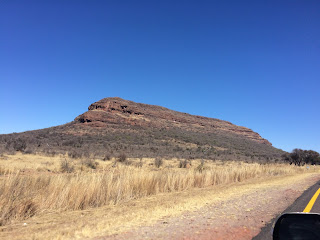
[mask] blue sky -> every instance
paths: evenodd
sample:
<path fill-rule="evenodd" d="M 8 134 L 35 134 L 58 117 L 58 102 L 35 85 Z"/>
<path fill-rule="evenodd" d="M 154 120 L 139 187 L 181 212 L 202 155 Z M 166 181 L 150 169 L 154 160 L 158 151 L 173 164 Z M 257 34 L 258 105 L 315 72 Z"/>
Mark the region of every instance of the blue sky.
<path fill-rule="evenodd" d="M 252 129 L 273 143 L 275 147 L 290 151 L 294 148 L 313 149 L 320 152 L 320 91 L 320 1 L 301 1 L 165 1 L 80 1 L 1 1 L 0 8 L 0 134 L 44 128 L 69 122 L 85 111 L 90 104 L 103 98 L 115 96 L 138 102 L 159 105 L 183 112 L 226 120 Z"/>

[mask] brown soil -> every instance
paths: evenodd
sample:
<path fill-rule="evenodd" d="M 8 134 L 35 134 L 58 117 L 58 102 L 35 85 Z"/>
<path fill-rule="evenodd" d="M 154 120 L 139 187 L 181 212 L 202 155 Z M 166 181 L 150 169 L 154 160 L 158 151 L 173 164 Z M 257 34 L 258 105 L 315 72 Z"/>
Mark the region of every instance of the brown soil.
<path fill-rule="evenodd" d="M 256 189 L 248 193 L 240 195 L 235 198 L 226 201 L 222 200 L 214 205 L 208 205 L 196 211 L 186 212 L 177 217 L 167 218 L 160 219 L 156 224 L 150 226 L 146 226 L 131 230 L 121 234 L 117 234 L 110 236 L 102 236 L 93 239 L 236 239 L 240 240 L 245 239 L 250 239 L 258 234 L 263 227 L 275 217 L 293 203 L 295 199 L 301 195 L 303 191 L 320 179 L 320 176 L 314 176 L 303 180 L 298 183 L 294 183 L 283 185 L 262 187 L 261 189 Z"/>

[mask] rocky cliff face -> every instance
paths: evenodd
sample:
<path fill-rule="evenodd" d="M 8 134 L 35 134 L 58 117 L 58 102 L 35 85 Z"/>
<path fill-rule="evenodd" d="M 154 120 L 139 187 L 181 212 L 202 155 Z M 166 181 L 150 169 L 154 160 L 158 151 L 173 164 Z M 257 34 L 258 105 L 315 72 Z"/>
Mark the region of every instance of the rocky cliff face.
<path fill-rule="evenodd" d="M 179 128 L 188 131 L 206 133 L 216 133 L 223 132 L 236 135 L 262 144 L 271 145 L 271 143 L 265 139 L 264 139 L 257 133 L 248 128 L 235 125 L 229 122 L 217 119 L 192 115 L 171 110 L 163 107 L 145 104 L 137 103 L 116 97 L 114 98 L 105 98 L 90 105 L 88 111 L 76 118 L 73 123 L 80 127 L 86 127 L 98 129 L 101 128 L 106 128 L 118 125 L 139 126 L 143 128 L 162 129 Z"/>

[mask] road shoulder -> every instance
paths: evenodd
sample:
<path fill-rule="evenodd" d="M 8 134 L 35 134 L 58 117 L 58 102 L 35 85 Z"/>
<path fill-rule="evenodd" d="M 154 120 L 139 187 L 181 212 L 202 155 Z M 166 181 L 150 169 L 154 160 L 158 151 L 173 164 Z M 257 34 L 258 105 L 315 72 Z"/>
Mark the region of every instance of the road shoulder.
<path fill-rule="evenodd" d="M 115 239 L 208 239 L 251 239 L 260 232 L 261 228 L 267 224 L 276 216 L 290 205 L 308 188 L 320 179 L 317 174 L 307 175 L 309 174 L 300 174 L 302 175 L 282 177 L 258 182 L 249 183 L 239 186 L 233 186 L 226 190 L 222 190 L 220 194 L 222 194 L 220 200 L 212 202 L 197 210 L 193 211 L 188 211 L 178 216 L 170 218 L 163 218 L 155 224 L 151 226 L 146 226 L 118 235 L 109 236 L 109 237 L 104 236 L 96 239 L 106 239 L 110 238 Z"/>

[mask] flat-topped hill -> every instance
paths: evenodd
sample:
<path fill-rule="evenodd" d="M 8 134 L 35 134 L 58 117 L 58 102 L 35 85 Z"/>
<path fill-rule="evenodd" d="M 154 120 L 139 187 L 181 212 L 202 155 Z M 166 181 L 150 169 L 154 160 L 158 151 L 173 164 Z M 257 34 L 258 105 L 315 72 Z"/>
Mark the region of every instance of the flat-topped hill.
<path fill-rule="evenodd" d="M 168 129 L 177 127 L 184 130 L 198 132 L 207 133 L 211 132 L 224 131 L 229 133 L 238 135 L 257 142 L 271 145 L 271 143 L 264 139 L 257 133 L 245 127 L 237 126 L 229 122 L 217 119 L 192 115 L 175 111 L 159 106 L 137 103 L 116 97 L 114 98 L 105 98 L 90 105 L 87 112 L 79 116 L 75 119 L 75 123 L 81 123 L 77 125 L 104 128 L 114 125 L 125 125 L 132 126 L 136 125 L 145 128 L 155 128 L 159 129 L 164 128 Z"/>
<path fill-rule="evenodd" d="M 40 152 L 56 152 L 60 153 L 71 152 L 80 155 L 87 155 L 94 154 L 100 156 L 124 153 L 129 156 L 138 157 L 156 157 L 154 156 L 189 158 L 235 159 L 250 160 L 274 160 L 279 158 L 283 151 L 272 147 L 271 143 L 249 128 L 235 125 L 229 122 L 213 118 L 203 117 L 175 111 L 159 106 L 144 104 L 113 97 L 114 98 L 105 98 L 90 105 L 88 111 L 75 118 L 72 122 L 55 127 L 13 134 L 0 135 L 0 144 L 3 149 L 14 149 L 14 143 L 18 141 L 26 143 L 25 151 Z"/>

